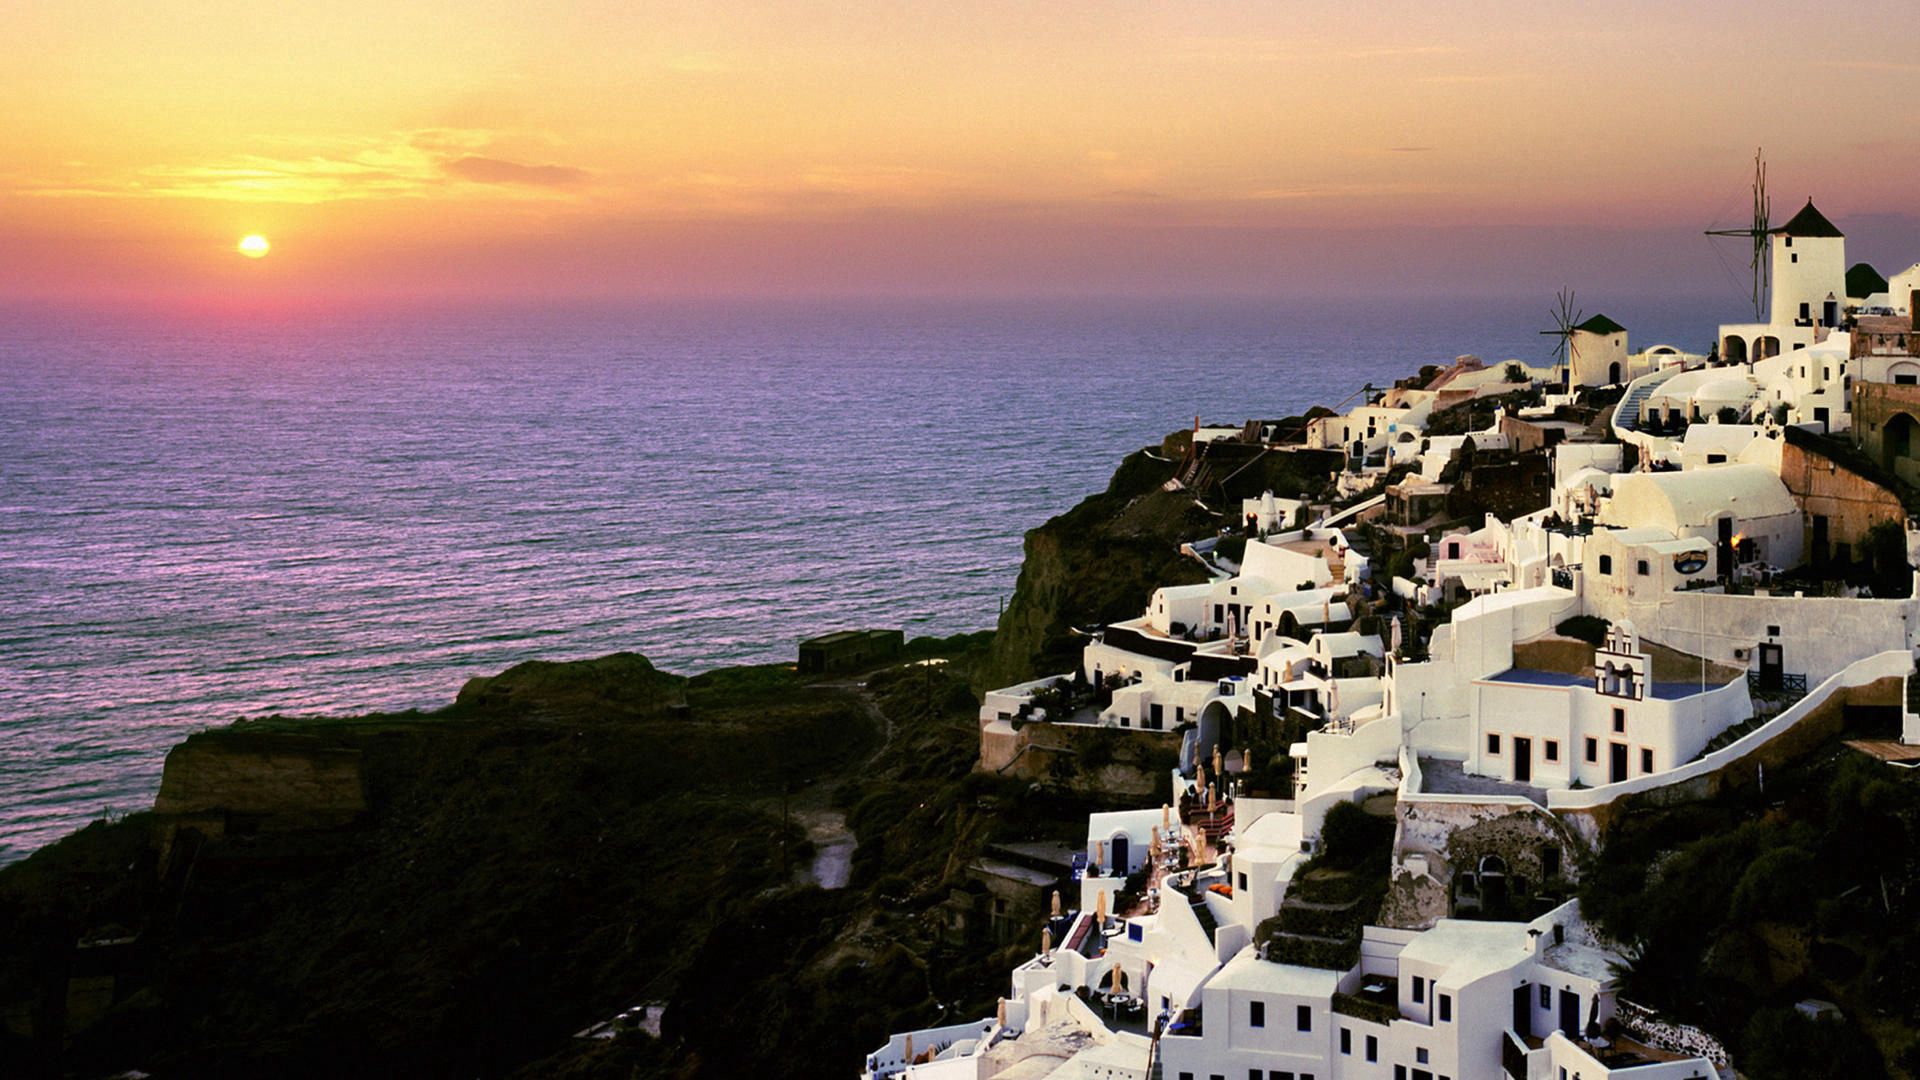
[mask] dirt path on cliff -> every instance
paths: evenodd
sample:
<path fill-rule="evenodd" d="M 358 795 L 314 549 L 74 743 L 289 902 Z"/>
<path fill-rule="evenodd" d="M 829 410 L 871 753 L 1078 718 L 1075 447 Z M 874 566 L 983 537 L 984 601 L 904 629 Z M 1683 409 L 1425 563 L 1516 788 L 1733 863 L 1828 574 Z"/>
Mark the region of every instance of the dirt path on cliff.
<path fill-rule="evenodd" d="M 809 864 L 794 869 L 793 884 L 812 885 L 829 890 L 846 887 L 851 875 L 851 858 L 858 843 L 842 811 L 832 805 L 834 788 L 847 777 L 843 774 L 809 782 L 789 794 L 785 800 L 767 800 L 763 807 L 773 814 L 784 813 L 804 829 L 815 850 Z M 879 706 L 860 678 L 818 683 L 819 688 L 837 691 L 856 701 L 881 737 L 879 745 L 850 772 L 857 772 L 875 763 L 892 745 L 896 731 L 894 723 Z"/>

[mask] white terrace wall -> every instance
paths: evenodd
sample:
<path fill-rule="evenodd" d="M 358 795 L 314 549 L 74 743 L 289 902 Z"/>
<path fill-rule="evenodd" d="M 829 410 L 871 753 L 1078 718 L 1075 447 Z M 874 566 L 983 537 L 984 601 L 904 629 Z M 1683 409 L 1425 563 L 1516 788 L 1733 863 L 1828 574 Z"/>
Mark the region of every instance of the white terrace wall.
<path fill-rule="evenodd" d="M 1710 797 L 1726 779 L 1770 758 L 1774 764 L 1797 756 L 1839 728 L 1841 709 L 1856 697 L 1899 701 L 1905 676 L 1913 671 L 1914 661 L 1909 651 L 1891 650 L 1861 659 L 1831 676 L 1791 708 L 1736 741 L 1679 768 L 1590 789 L 1549 791 L 1549 808 L 1560 817 L 1570 831 L 1595 847 L 1620 799 L 1645 793 L 1665 803 Z"/>
<path fill-rule="evenodd" d="M 1779 596 L 1745 596 L 1702 591 L 1666 594 L 1660 602 L 1641 603 L 1589 589 L 1587 598 L 1589 612 L 1615 622 L 1630 620 L 1643 638 L 1732 667 L 1747 668 L 1750 661 L 1733 656 L 1737 648 L 1751 653 L 1758 643 L 1771 640 L 1782 644 L 1785 671 L 1806 674 L 1810 686 L 1825 680 L 1864 654 L 1911 649 L 1920 605 L 1917 601 Z"/>

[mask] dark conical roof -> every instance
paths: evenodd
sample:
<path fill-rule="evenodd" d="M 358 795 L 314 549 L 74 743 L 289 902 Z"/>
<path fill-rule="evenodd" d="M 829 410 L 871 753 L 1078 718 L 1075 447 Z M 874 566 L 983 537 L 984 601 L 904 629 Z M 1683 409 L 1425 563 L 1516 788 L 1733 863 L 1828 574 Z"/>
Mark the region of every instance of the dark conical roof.
<path fill-rule="evenodd" d="M 1889 281 L 1869 264 L 1861 262 L 1848 269 L 1845 276 L 1846 294 L 1850 297 L 1866 297 L 1889 290 Z"/>
<path fill-rule="evenodd" d="M 1807 204 L 1786 223 L 1769 231 L 1774 234 L 1781 234 L 1797 237 L 1817 237 L 1840 238 L 1845 235 L 1814 207 L 1810 197 Z"/>
<path fill-rule="evenodd" d="M 1601 335 L 1625 332 L 1627 329 L 1603 314 L 1598 314 L 1574 326 L 1573 329 Z"/>

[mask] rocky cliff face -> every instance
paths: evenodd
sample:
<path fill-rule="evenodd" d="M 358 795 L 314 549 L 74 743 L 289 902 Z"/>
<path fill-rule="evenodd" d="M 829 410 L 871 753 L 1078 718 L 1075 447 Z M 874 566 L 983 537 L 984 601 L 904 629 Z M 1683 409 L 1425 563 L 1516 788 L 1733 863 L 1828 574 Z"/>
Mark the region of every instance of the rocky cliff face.
<path fill-rule="evenodd" d="M 1071 628 L 1132 618 L 1144 610 L 1153 588 L 1207 580 L 1200 564 L 1180 554 L 1180 544 L 1212 533 L 1222 520 L 1183 491 L 1163 491 L 1163 484 L 1173 477 L 1177 464 L 1144 450 L 1125 458 L 1106 489 L 1026 534 L 1023 565 L 1013 597 L 999 621 L 991 655 L 976 678 L 976 689 L 989 689 L 1072 668 L 1083 643 Z"/>
<path fill-rule="evenodd" d="M 325 827 L 349 821 L 368 810 L 358 749 L 326 745 L 315 739 L 294 735 L 258 735 L 223 733 L 217 736 L 196 735 L 169 751 L 154 809 L 158 815 L 239 814 L 269 819 L 270 824 Z"/>

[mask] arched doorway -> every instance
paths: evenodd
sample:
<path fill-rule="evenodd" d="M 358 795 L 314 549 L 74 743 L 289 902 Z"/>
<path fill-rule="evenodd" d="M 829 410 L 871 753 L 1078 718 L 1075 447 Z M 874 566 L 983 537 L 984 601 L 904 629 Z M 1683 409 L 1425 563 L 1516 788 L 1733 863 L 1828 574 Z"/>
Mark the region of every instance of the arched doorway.
<path fill-rule="evenodd" d="M 1920 440 L 1916 440 L 1916 430 L 1920 425 L 1911 415 L 1902 412 L 1892 415 L 1884 425 L 1882 437 L 1882 464 L 1890 472 L 1896 472 L 1896 463 L 1904 459 L 1912 459 L 1915 455 L 1916 446 L 1920 446 Z"/>
<path fill-rule="evenodd" d="M 1489 855 L 1480 860 L 1476 876 L 1482 909 L 1491 913 L 1504 911 L 1508 897 L 1507 866 L 1499 855 Z"/>
<path fill-rule="evenodd" d="M 1618 360 L 1610 363 L 1608 371 L 1608 375 L 1609 385 L 1618 384 L 1621 380 L 1621 366 Z"/>
<path fill-rule="evenodd" d="M 1127 876 L 1130 872 L 1130 839 L 1125 833 L 1116 833 L 1110 841 L 1111 867 L 1114 874 L 1121 877 Z"/>
<path fill-rule="evenodd" d="M 1763 360 L 1779 355 L 1781 348 L 1779 337 L 1769 335 L 1758 338 L 1755 344 L 1754 356 L 1755 360 Z"/>
<path fill-rule="evenodd" d="M 1746 361 L 1748 352 L 1745 340 L 1737 335 L 1729 335 L 1724 338 L 1721 350 L 1721 357 L 1724 361 L 1732 363 L 1742 363 Z"/>

